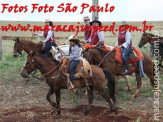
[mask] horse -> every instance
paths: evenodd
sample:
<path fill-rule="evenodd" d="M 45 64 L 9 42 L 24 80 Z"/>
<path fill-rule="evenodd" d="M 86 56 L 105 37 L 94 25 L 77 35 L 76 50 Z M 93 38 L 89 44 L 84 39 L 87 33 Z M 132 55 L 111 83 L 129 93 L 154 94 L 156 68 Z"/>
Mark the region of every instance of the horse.
<path fill-rule="evenodd" d="M 140 49 L 141 48 L 144 47 L 145 49 L 144 45 L 148 43 L 150 44 L 150 54 L 153 58 L 154 54 L 153 55 L 154 51 L 154 48 L 156 48 L 154 43 L 157 43 L 156 47 L 157 46 L 159 46 L 159 53 L 160 57 L 158 58 L 159 62 L 159 66 L 163 68 L 162 61 L 163 63 L 163 37 L 162 37 L 148 33 L 145 33 L 145 31 L 142 35 L 142 36 L 138 45 Z"/>
<path fill-rule="evenodd" d="M 97 63 L 101 63 L 99 67 L 106 68 L 112 73 L 117 76 L 121 75 L 123 67 L 123 66 L 118 64 L 118 63 L 115 59 L 115 50 L 110 51 L 108 55 L 108 51 L 103 50 L 105 49 L 99 48 L 87 48 L 86 50 L 81 53 L 83 53 L 83 57 L 87 59 L 88 62 L 91 62 L 93 60 Z M 154 64 L 152 60 L 151 56 L 150 56 L 147 54 L 143 53 L 144 59 L 143 58 L 144 71 L 145 73 L 149 78 L 152 86 L 154 87 Z M 135 73 L 137 82 L 137 88 L 135 92 L 132 96 L 134 98 L 136 98 L 142 84 L 141 79 L 139 72 L 139 66 L 137 62 L 136 64 L 135 63 L 136 67 Z"/>
<path fill-rule="evenodd" d="M 46 96 L 47 101 L 55 108 L 57 109 L 57 114 L 59 114 L 61 113 L 60 102 L 60 93 L 61 89 L 67 89 L 67 79 L 62 73 L 59 69 L 59 65 L 60 67 L 61 63 L 57 63 L 59 62 L 55 60 L 55 61 L 49 58 L 42 56 L 40 53 L 36 52 L 32 52 L 34 53 L 28 55 L 25 65 L 22 70 L 21 73 L 22 77 L 26 78 L 32 72 L 37 69 L 39 69 L 43 77 L 44 76 L 46 78 L 46 82 L 50 88 Z M 91 64 L 92 73 L 92 77 L 84 79 L 83 78 L 79 79 L 75 79 L 74 84 L 75 88 L 82 88 L 87 87 L 88 93 L 88 105 L 85 109 L 84 114 L 87 115 L 90 111 L 91 105 L 93 101 L 93 93 L 94 89 L 98 91 L 103 98 L 109 103 L 111 111 L 114 112 L 116 111 L 115 102 L 114 104 L 115 98 L 114 94 L 115 92 L 115 81 L 114 77 L 108 70 L 104 70 L 96 66 L 92 65 Z M 50 96 L 53 95 L 54 92 L 56 96 L 56 103 L 50 99 Z M 106 84 L 108 85 L 107 90 L 106 88 Z M 87 86 L 85 80 L 87 80 Z M 109 93 L 108 91 L 109 89 Z"/>
<path fill-rule="evenodd" d="M 28 54 L 29 54 L 34 51 L 36 50 L 36 47 L 38 51 L 41 50 L 41 49 L 43 45 L 43 43 L 36 43 L 31 41 L 25 40 L 19 40 L 19 38 L 15 38 L 17 39 L 12 40 L 15 41 L 13 51 L 13 55 L 16 59 L 19 55 L 22 55 L 22 51 L 24 51 Z"/>

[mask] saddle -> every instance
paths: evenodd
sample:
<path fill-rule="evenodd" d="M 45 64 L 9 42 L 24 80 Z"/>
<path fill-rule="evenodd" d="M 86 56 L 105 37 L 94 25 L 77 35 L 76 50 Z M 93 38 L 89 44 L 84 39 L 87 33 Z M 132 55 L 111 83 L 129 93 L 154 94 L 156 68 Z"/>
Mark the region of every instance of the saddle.
<path fill-rule="evenodd" d="M 86 79 L 84 78 L 88 78 L 92 77 L 92 72 L 91 67 L 87 60 L 83 58 L 82 58 L 78 65 L 77 65 L 74 76 L 75 79 L 83 78 Z M 60 68 L 60 69 L 65 76 L 69 77 L 70 73 L 69 75 L 69 66 L 70 68 L 71 61 L 67 59 L 64 59 L 62 64 Z"/>
<path fill-rule="evenodd" d="M 88 44 L 86 44 L 86 46 L 85 44 L 83 48 L 94 48 L 92 45 Z M 105 45 L 104 46 L 104 50 L 106 51 L 110 51 L 111 50 L 110 47 L 109 47 Z"/>
<path fill-rule="evenodd" d="M 128 64 L 129 63 L 130 64 L 135 63 L 139 61 L 143 58 L 143 56 L 142 52 L 137 49 L 137 48 L 133 46 L 132 49 L 133 47 L 133 49 L 128 58 L 129 60 Z M 123 64 L 121 50 L 121 48 L 117 47 L 115 49 L 115 59 L 119 64 Z"/>

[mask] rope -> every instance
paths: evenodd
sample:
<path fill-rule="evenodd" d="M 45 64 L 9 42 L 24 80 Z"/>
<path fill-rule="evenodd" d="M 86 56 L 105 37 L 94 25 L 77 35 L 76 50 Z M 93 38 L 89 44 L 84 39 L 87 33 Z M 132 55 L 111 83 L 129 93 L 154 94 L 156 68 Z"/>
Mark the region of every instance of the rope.
<path fill-rule="evenodd" d="M 104 56 L 104 57 L 101 62 L 97 65 L 99 67 L 105 59 L 114 49 L 110 51 Z"/>

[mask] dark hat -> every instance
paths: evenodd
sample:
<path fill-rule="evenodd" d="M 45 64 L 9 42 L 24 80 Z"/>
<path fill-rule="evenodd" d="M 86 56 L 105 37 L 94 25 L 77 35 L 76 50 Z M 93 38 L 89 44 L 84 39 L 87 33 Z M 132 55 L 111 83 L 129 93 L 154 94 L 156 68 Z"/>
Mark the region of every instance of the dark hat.
<path fill-rule="evenodd" d="M 72 42 L 71 41 L 76 43 L 76 44 L 80 42 L 80 40 L 75 38 L 72 38 L 68 41 Z"/>
<path fill-rule="evenodd" d="M 99 25 L 100 26 L 103 24 L 99 21 L 97 20 L 93 20 L 95 21 L 90 22 L 91 27 L 93 24 L 93 23 L 97 22 Z"/>

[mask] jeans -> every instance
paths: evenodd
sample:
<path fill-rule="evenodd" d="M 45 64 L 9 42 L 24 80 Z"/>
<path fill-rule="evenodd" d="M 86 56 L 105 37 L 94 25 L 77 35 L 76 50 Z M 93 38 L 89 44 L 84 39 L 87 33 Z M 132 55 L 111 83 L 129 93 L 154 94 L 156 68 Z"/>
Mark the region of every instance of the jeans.
<path fill-rule="evenodd" d="M 47 41 L 45 44 L 44 49 L 43 47 L 44 56 L 48 57 L 49 56 L 49 52 L 52 48 L 52 46 L 56 46 L 57 45 L 53 42 L 51 42 Z"/>
<path fill-rule="evenodd" d="M 128 64 L 129 66 L 128 61 L 128 57 L 132 51 L 132 48 L 130 47 L 128 48 L 122 48 L 122 58 L 123 64 L 125 69 L 128 70 L 129 67 Z"/>
<path fill-rule="evenodd" d="M 76 68 L 80 61 L 81 60 L 72 60 L 70 66 L 70 80 L 73 84 L 74 79 L 74 75 Z"/>

